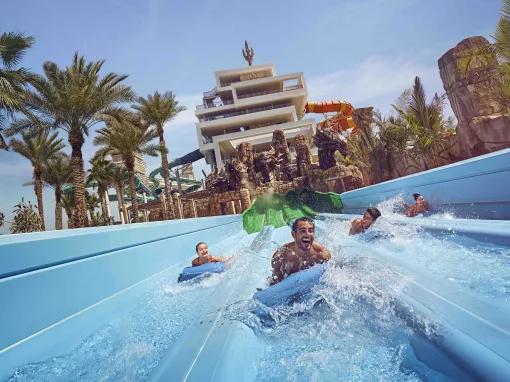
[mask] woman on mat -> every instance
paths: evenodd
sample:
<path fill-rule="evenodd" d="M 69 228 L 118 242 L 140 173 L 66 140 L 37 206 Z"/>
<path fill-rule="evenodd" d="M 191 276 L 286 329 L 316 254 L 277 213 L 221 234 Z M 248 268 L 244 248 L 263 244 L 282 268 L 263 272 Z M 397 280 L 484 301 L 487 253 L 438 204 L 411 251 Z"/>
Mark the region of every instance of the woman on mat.
<path fill-rule="evenodd" d="M 196 252 L 198 257 L 192 260 L 192 266 L 198 266 L 203 265 L 209 263 L 221 262 L 226 263 L 232 258 L 230 257 L 226 258 L 216 257 L 209 254 L 208 249 L 208 245 L 204 242 L 199 242 L 196 246 Z"/>
<path fill-rule="evenodd" d="M 414 193 L 413 196 L 415 203 L 414 205 L 409 206 L 406 204 L 404 204 L 405 210 L 404 214 L 408 217 L 414 217 L 421 213 L 423 213 L 428 212 L 429 208 L 428 203 L 422 195 L 418 193 Z"/>
<path fill-rule="evenodd" d="M 354 219 L 351 224 L 349 235 L 353 235 L 365 232 L 381 215 L 381 212 L 377 208 L 371 207 L 366 210 L 362 218 Z"/>

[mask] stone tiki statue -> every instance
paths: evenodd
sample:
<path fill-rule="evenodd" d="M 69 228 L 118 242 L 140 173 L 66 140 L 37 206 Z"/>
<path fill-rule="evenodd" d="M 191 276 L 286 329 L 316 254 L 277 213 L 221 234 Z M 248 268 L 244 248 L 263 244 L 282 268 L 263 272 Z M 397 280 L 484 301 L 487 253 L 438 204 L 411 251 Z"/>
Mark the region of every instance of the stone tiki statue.
<path fill-rule="evenodd" d="M 438 62 L 441 77 L 452 108 L 458 121 L 457 134 L 461 157 L 466 158 L 505 148 L 510 146 L 510 116 L 507 112 L 501 100 L 501 83 L 497 59 L 487 40 L 482 37 L 478 36 L 468 38 L 462 41 L 443 55 Z"/>
<path fill-rule="evenodd" d="M 258 174 L 260 172 L 262 176 L 262 183 L 270 183 L 274 178 L 274 172 L 276 168 L 277 164 L 275 154 L 273 148 L 269 151 L 265 151 L 258 154 L 257 155 L 254 160 L 255 170 Z"/>
<path fill-rule="evenodd" d="M 319 165 L 320 169 L 325 170 L 336 166 L 335 152 L 338 151 L 343 155 L 347 155 L 347 144 L 341 135 L 326 127 L 327 128 L 317 128 L 314 138 L 314 142 L 318 149 Z"/>
<path fill-rule="evenodd" d="M 280 180 L 288 181 L 292 180 L 291 157 L 288 145 L 283 130 L 276 130 L 273 132 L 272 145 L 275 152 L 276 159 L 278 166 L 279 175 Z"/>
<path fill-rule="evenodd" d="M 255 188 L 257 184 L 256 179 L 256 174 L 254 164 L 254 153 L 253 148 L 251 144 L 246 142 L 243 142 L 238 145 L 236 149 L 237 153 L 236 154 L 237 159 L 246 165 L 246 169 L 248 177 L 248 181 L 252 184 L 250 188 Z"/>
<path fill-rule="evenodd" d="M 307 172 L 307 168 L 311 165 L 312 162 L 310 150 L 306 136 L 300 134 L 296 136 L 294 140 L 294 144 L 296 152 L 296 158 L 297 176 L 302 177 L 300 176 L 305 176 Z"/>

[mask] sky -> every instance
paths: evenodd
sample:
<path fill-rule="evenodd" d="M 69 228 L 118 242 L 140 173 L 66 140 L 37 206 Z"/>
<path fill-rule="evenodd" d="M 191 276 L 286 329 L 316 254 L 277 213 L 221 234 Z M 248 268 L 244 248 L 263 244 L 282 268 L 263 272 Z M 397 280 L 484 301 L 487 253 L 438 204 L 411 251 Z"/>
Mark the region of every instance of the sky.
<path fill-rule="evenodd" d="M 491 39 L 499 17 L 500 0 L 282 0 L 278 1 L 258 0 L 175 1 L 165 0 L 2 0 L 0 16 L 0 33 L 11 31 L 21 32 L 34 36 L 35 44 L 26 54 L 22 65 L 40 74 L 43 62 L 52 61 L 61 66 L 69 65 L 75 51 L 91 60 L 105 59 L 104 71 L 130 75 L 126 81 L 137 94 L 144 96 L 155 91 L 173 91 L 180 103 L 188 108 L 166 125 L 165 136 L 171 159 L 197 149 L 194 109 L 201 101 L 201 93 L 215 87 L 213 71 L 246 66 L 241 52 L 245 38 L 255 50 L 254 64 L 274 63 L 277 73 L 304 72 L 311 101 L 342 99 L 351 102 L 355 107 L 374 106 L 385 114 L 391 113 L 391 105 L 405 89 L 411 86 L 415 76 L 420 76 L 428 95 L 444 92 L 437 65 L 438 58 L 465 38 L 478 35 Z M 29 162 L 18 154 L 0 150 L 0 210 L 11 220 L 13 206 L 22 198 L 35 202 L 33 188 L 24 184 L 31 181 L 32 170 Z M 54 226 L 54 198 L 52 189 L 44 189 L 45 225 L 51 230 Z M 86 162 L 94 154 L 93 133 L 87 138 L 83 151 Z M 159 158 L 147 158 L 148 171 L 158 167 Z M 201 177 L 201 169 L 207 169 L 204 161 L 194 164 L 196 176 Z"/>

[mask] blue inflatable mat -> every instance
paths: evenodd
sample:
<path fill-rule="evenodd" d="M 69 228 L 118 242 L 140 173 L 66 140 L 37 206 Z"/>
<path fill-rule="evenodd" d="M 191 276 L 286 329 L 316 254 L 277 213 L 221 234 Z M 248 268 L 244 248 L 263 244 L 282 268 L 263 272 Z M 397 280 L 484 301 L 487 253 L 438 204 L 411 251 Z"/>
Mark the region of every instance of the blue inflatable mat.
<path fill-rule="evenodd" d="M 183 269 L 181 273 L 178 278 L 178 282 L 183 282 L 208 273 L 220 273 L 224 271 L 224 263 L 220 262 L 213 263 L 209 263 L 198 266 L 187 267 Z"/>
<path fill-rule="evenodd" d="M 296 298 L 302 296 L 310 291 L 312 287 L 316 285 L 327 268 L 327 263 L 315 265 L 314 267 L 292 274 L 277 284 L 255 293 L 254 298 L 266 306 L 272 306 L 291 303 Z"/>

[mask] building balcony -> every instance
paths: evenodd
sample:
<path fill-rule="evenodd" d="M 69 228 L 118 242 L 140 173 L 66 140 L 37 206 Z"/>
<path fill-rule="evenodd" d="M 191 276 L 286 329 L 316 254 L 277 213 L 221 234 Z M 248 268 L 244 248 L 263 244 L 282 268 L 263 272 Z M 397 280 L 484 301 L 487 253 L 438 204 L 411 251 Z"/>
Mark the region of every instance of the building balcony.
<path fill-rule="evenodd" d="M 221 100 L 221 101 L 203 104 L 202 105 L 198 105 L 196 106 L 196 110 L 203 110 L 208 109 L 215 108 L 227 105 L 231 105 L 235 103 L 234 102 L 233 100 Z"/>
<path fill-rule="evenodd" d="M 303 87 L 302 85 L 295 85 L 291 86 L 287 86 L 280 90 L 280 89 L 262 91 L 256 92 L 240 95 L 237 96 L 238 99 L 242 99 L 254 97 L 258 96 L 271 94 L 289 91 L 300 89 L 304 88 Z"/>
<path fill-rule="evenodd" d="M 293 105 L 289 103 L 285 103 L 287 104 L 275 105 L 262 106 L 260 107 L 247 109 L 234 111 L 232 112 L 224 113 L 217 115 L 210 115 L 204 116 L 200 118 L 200 122 L 216 121 L 222 119 L 229 118 L 242 115 L 255 113 L 269 110 L 280 109 L 292 106 Z"/>

